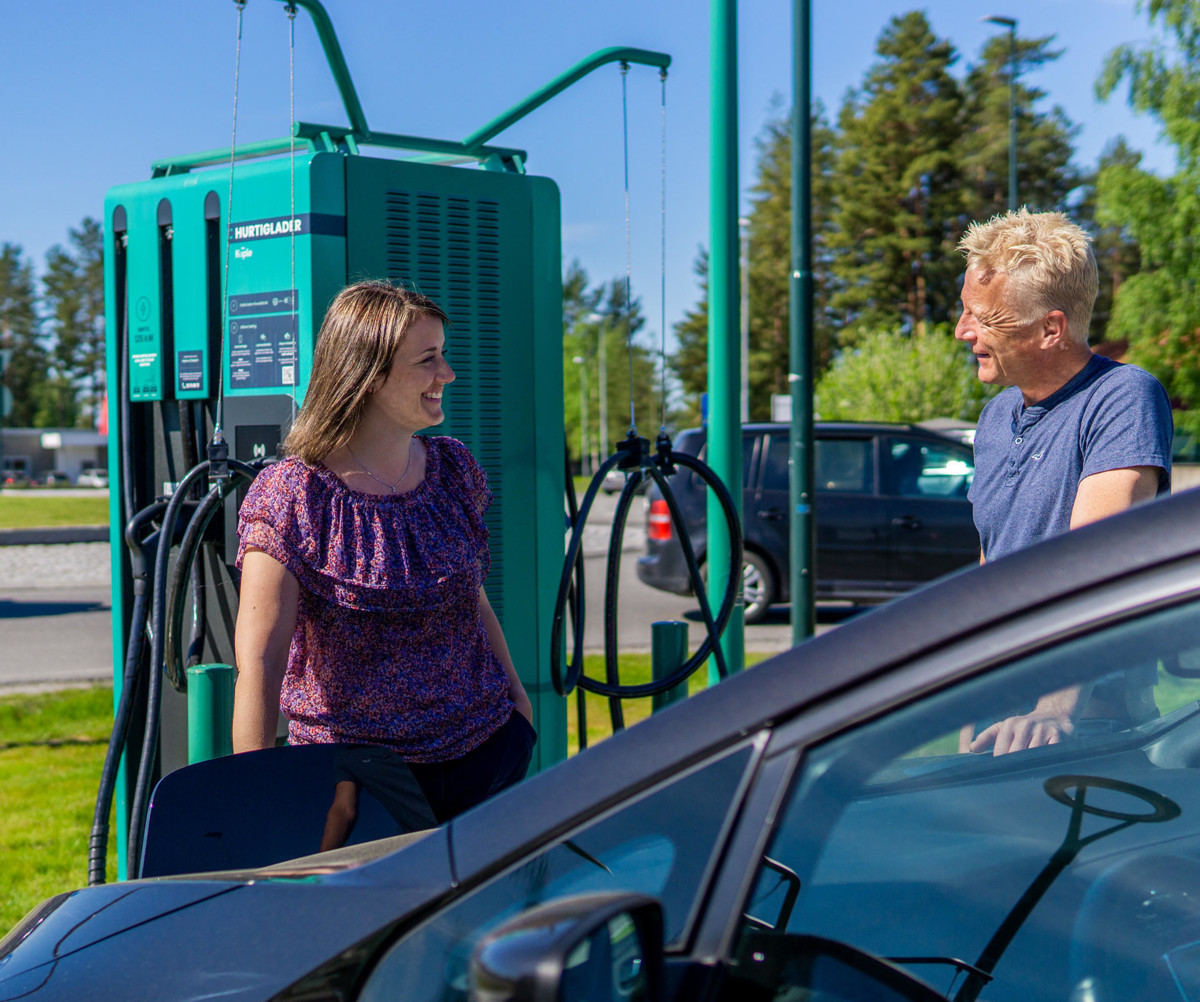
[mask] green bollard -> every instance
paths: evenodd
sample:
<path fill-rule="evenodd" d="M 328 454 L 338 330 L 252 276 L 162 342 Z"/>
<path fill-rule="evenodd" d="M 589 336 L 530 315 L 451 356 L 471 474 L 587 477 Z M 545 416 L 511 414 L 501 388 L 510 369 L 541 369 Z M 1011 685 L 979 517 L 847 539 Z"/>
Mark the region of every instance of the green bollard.
<path fill-rule="evenodd" d="M 236 674 L 235 667 L 224 664 L 205 664 L 187 668 L 188 762 L 192 764 L 232 754 L 232 718 L 234 686 Z"/>
<path fill-rule="evenodd" d="M 682 665 L 687 655 L 688 645 L 688 623 L 679 621 L 659 621 L 652 624 L 652 676 L 654 680 L 668 677 Z M 652 697 L 652 712 L 657 712 L 687 697 L 689 684 L 685 681 L 676 686 Z"/>

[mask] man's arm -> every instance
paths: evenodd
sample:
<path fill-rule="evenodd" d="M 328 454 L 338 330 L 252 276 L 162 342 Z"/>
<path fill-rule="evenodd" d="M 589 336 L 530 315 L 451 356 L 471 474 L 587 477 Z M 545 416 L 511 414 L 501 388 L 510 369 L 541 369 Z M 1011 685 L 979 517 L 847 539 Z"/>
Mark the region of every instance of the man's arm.
<path fill-rule="evenodd" d="M 1071 529 L 1114 515 L 1144 501 L 1153 499 L 1157 492 L 1160 474 L 1159 468 L 1152 466 L 1140 466 L 1099 472 L 1086 477 L 1079 483 L 1069 523 Z"/>
<path fill-rule="evenodd" d="M 980 733 L 969 745 L 971 751 L 978 752 L 991 748 L 995 755 L 1056 743 L 1074 730 L 1075 721 L 1090 695 L 1091 685 L 1070 687 L 1043 696 L 1030 713 L 998 722 Z M 1141 466 L 1106 471 L 1088 476 L 1079 483 L 1070 519 L 1071 529 L 1114 515 L 1156 495 L 1160 472 L 1158 467 Z M 960 750 L 967 744 L 965 734 L 960 737 Z"/>

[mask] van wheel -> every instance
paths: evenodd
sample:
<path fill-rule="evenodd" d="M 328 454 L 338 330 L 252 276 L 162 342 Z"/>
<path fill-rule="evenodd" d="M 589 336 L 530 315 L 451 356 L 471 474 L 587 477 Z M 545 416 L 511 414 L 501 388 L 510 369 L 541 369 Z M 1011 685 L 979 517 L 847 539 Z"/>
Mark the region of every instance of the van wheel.
<path fill-rule="evenodd" d="M 766 617 L 775 598 L 776 591 L 773 575 L 763 558 L 751 551 L 744 551 L 743 563 L 744 622 L 751 625 L 762 622 Z"/>

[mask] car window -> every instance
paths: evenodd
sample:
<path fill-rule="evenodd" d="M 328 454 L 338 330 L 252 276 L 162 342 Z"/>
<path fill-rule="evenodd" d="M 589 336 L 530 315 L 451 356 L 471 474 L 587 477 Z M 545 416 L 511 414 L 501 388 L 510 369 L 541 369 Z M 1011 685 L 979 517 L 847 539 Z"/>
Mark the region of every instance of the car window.
<path fill-rule="evenodd" d="M 742 476 L 743 490 L 751 487 L 751 472 L 754 456 L 754 450 L 757 436 L 753 433 L 744 433 L 742 440 Z M 704 444 L 698 456 L 701 461 L 707 464 L 708 460 L 707 449 L 707 443 Z M 689 471 L 689 476 L 693 475 Z"/>
<path fill-rule="evenodd" d="M 538 904 L 566 895 L 608 891 L 633 891 L 655 896 L 663 903 L 666 939 L 672 940 L 681 934 L 752 752 L 744 747 L 641 796 L 574 834 L 543 849 L 489 883 L 473 891 L 426 922 L 391 948 L 372 972 L 359 998 L 371 1002 L 402 998 L 409 1002 L 429 1002 L 451 998 L 466 998 L 469 957 L 476 941 L 487 931 L 512 916 Z"/>
<path fill-rule="evenodd" d="M 736 963 L 743 973 L 786 969 L 799 935 L 819 935 L 901 964 L 950 998 L 1022 1001 L 1200 998 L 1200 695 L 1200 603 L 1193 601 L 1058 643 L 870 721 L 811 751 L 794 779 L 790 801 L 769 843 L 743 911 Z M 1074 695 L 1083 706 L 1072 732 L 1055 743 L 999 755 L 987 750 L 959 755 L 960 727 L 982 736 Z M 776 994 L 797 986 L 768 983 Z"/>
<path fill-rule="evenodd" d="M 815 490 L 860 494 L 871 494 L 875 491 L 873 460 L 873 438 L 818 438 L 815 444 L 814 456 Z"/>
<path fill-rule="evenodd" d="M 972 451 L 949 443 L 940 443 L 910 438 L 889 438 L 883 451 L 883 493 L 905 497 L 944 498 L 965 498 L 973 477 L 974 469 Z"/>
<path fill-rule="evenodd" d="M 785 491 L 789 489 L 789 439 L 787 433 L 771 434 L 765 454 L 762 478 L 762 490 Z"/>

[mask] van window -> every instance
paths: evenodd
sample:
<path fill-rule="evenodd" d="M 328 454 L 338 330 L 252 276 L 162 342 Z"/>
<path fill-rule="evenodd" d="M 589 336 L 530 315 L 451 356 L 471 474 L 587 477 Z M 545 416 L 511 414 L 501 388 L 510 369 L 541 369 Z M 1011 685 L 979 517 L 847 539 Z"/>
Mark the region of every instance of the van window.
<path fill-rule="evenodd" d="M 888 441 L 884 451 L 884 487 L 887 494 L 905 497 L 966 498 L 974 470 L 972 452 L 951 443 L 941 444 L 921 440 L 896 438 Z"/>
<path fill-rule="evenodd" d="M 819 438 L 815 444 L 815 486 L 818 491 L 826 491 L 859 494 L 873 494 L 875 488 L 872 455 L 873 438 Z"/>

